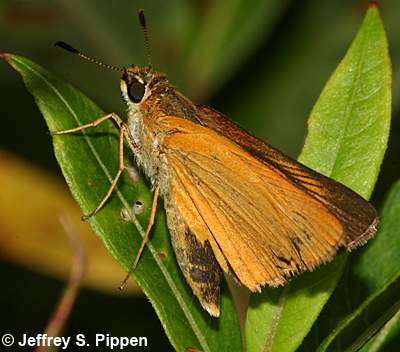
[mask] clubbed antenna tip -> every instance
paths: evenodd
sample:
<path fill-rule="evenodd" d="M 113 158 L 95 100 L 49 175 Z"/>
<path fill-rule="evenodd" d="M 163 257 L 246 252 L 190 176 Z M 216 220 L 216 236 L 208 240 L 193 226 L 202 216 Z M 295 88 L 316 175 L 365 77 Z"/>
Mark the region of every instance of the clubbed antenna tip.
<path fill-rule="evenodd" d="M 140 25 L 142 29 L 144 35 L 145 45 L 147 57 L 147 62 L 149 67 L 152 67 L 151 58 L 151 53 L 149 41 L 149 36 L 147 28 L 146 20 L 143 8 L 138 11 L 138 16 Z"/>
<path fill-rule="evenodd" d="M 54 45 L 72 53 L 73 53 L 84 59 L 88 61 L 107 68 L 110 69 L 117 71 L 123 72 L 125 70 L 122 68 L 120 68 L 112 65 L 106 64 L 81 52 L 70 45 L 62 41 L 57 41 Z"/>
<path fill-rule="evenodd" d="M 138 13 L 139 19 L 140 24 L 142 28 L 146 28 L 147 27 L 146 25 L 146 21 L 144 13 L 144 10 L 142 9 L 140 9 Z"/>
<path fill-rule="evenodd" d="M 59 47 L 63 49 L 73 53 L 77 54 L 81 53 L 79 51 L 68 44 L 62 41 L 58 41 L 53 45 Z"/>

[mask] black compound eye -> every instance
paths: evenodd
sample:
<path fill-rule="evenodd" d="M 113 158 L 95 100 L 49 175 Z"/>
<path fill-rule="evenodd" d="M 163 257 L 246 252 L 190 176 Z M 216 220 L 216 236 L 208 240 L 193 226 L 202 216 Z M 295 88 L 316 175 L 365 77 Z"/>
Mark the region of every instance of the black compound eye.
<path fill-rule="evenodd" d="M 135 81 L 131 83 L 128 88 L 128 94 L 130 99 L 135 103 L 139 103 L 142 99 L 144 95 L 145 91 L 145 88 L 144 84 L 140 83 L 139 81 Z"/>

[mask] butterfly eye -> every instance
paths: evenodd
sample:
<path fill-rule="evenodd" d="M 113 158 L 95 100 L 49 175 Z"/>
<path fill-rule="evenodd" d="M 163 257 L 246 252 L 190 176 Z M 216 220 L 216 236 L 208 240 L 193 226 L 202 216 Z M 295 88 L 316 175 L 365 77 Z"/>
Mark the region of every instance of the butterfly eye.
<path fill-rule="evenodd" d="M 139 103 L 142 99 L 144 95 L 145 91 L 145 85 L 137 81 L 135 81 L 129 85 L 128 90 L 128 94 L 130 99 L 135 103 Z"/>

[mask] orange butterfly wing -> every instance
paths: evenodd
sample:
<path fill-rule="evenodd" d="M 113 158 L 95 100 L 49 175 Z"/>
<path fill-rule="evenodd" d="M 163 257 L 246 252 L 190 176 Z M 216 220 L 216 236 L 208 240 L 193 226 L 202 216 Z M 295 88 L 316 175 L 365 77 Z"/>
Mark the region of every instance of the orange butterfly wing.
<path fill-rule="evenodd" d="M 326 190 L 317 178 L 304 179 L 304 169 L 299 169 L 303 174 L 296 172 L 286 173 L 275 166 L 264 163 L 229 139 L 211 129 L 178 117 L 164 117 L 157 119 L 162 129 L 174 131 L 163 139 L 163 150 L 170 173 L 169 189 L 166 202 L 180 214 L 191 231 L 202 244 L 208 241 L 220 266 L 226 271 L 230 269 L 241 283 L 253 291 L 259 290 L 262 285 L 267 284 L 274 286 L 284 283 L 287 278 L 306 269 L 312 269 L 321 263 L 332 259 L 339 247 L 346 245 L 345 222 L 331 209 Z M 302 180 L 301 187 L 292 179 Z"/>
<path fill-rule="evenodd" d="M 378 221 L 377 213 L 373 206 L 356 193 L 338 182 L 322 175 L 290 158 L 263 141 L 254 136 L 221 113 L 207 106 L 202 105 L 198 105 L 196 110 L 197 122 L 215 131 L 219 134 L 232 141 L 247 151 L 253 156 L 269 167 L 273 167 L 286 175 L 295 186 L 301 187 L 309 194 L 319 198 L 340 220 L 345 229 L 345 234 L 344 245 L 348 251 L 363 244 L 375 234 Z M 313 180 L 317 181 L 320 189 L 316 191 L 310 186 L 314 181 Z"/>

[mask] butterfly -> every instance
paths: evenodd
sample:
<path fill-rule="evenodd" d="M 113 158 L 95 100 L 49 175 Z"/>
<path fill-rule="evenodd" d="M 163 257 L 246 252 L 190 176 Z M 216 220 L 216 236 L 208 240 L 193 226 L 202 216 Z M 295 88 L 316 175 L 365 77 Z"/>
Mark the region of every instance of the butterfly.
<path fill-rule="evenodd" d="M 341 249 L 352 250 L 374 236 L 378 219 L 376 211 L 372 205 L 349 188 L 297 162 L 251 134 L 221 113 L 207 106 L 195 104 L 176 89 L 164 74 L 153 70 L 152 66 L 120 68 L 105 64 L 82 53 L 64 42 L 56 42 L 57 45 L 88 60 L 121 72 L 120 89 L 127 108 L 128 118 L 126 122 L 114 113 L 103 116 L 92 123 L 53 134 L 64 134 L 95 126 L 105 120 L 113 119 L 120 130 L 120 162 L 118 172 L 109 190 L 97 208 L 85 218 L 95 215 L 106 202 L 124 169 L 123 147 L 125 140 L 135 156 L 136 161 L 150 181 L 154 192 L 153 203 L 149 223 L 141 246 L 129 273 L 135 269 L 152 227 L 159 196 L 163 199 L 171 241 L 178 264 L 187 282 L 205 310 L 217 318 L 220 313 L 220 289 L 223 272 L 229 273 L 241 284 L 253 292 L 260 292 L 264 285 L 275 287 L 286 283 L 289 278 L 333 259 Z M 146 35 L 145 19 L 141 11 L 139 18 Z"/>

